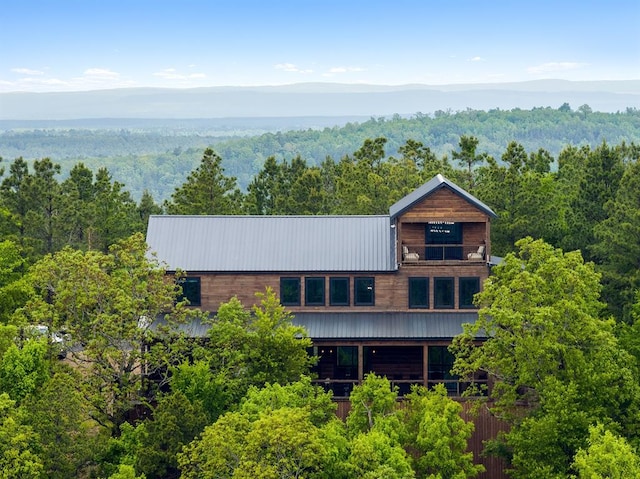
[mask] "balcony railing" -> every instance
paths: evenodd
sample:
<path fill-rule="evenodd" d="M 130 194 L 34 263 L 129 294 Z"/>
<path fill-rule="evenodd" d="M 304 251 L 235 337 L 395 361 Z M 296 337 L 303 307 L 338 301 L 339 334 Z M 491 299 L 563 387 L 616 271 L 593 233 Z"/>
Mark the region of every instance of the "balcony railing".
<path fill-rule="evenodd" d="M 468 261 L 481 262 L 486 260 L 486 248 L 484 244 L 402 244 L 402 262 L 407 264 L 414 263 L 420 263 L 426 261 Z"/>

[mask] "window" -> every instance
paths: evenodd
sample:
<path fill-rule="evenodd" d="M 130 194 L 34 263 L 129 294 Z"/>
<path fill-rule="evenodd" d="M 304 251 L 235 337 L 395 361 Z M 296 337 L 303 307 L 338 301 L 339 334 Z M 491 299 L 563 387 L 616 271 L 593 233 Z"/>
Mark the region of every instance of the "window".
<path fill-rule="evenodd" d="M 425 277 L 409 277 L 409 308 L 429 308 L 429 279 Z"/>
<path fill-rule="evenodd" d="M 330 306 L 348 306 L 350 301 L 349 294 L 349 282 L 350 282 L 348 277 L 331 277 L 330 280 Z"/>
<path fill-rule="evenodd" d="M 179 285 L 181 286 L 182 290 L 182 295 L 178 298 L 180 302 L 181 301 L 186 299 L 191 306 L 199 306 L 201 303 L 201 285 L 199 277 L 185 277 L 179 281 Z"/>
<path fill-rule="evenodd" d="M 300 278 L 295 277 L 291 278 L 282 277 L 284 278 L 280 278 L 280 301 L 282 305 L 289 306 L 295 306 L 300 305 Z"/>
<path fill-rule="evenodd" d="M 305 305 L 313 306 L 314 305 L 325 305 L 325 277 L 306 277 L 305 280 Z"/>
<path fill-rule="evenodd" d="M 480 281 L 478 277 L 460 277 L 459 280 L 459 308 L 475 308 L 473 301 L 474 295 L 480 291 Z"/>
<path fill-rule="evenodd" d="M 454 362 L 454 357 L 446 346 L 428 346 L 428 382 L 429 386 L 440 383 L 444 383 L 449 395 L 459 396 L 459 389 L 458 376 L 451 374 L 451 370 Z"/>
<path fill-rule="evenodd" d="M 370 277 L 356 277 L 354 280 L 354 305 L 374 305 L 374 278 Z"/>
<path fill-rule="evenodd" d="M 454 278 L 434 278 L 434 308 L 454 308 Z"/>
<path fill-rule="evenodd" d="M 428 245 L 438 245 L 436 246 L 427 246 L 425 252 L 426 259 L 431 260 L 461 260 L 462 258 L 462 242 L 462 223 L 458 223 L 445 221 L 440 221 L 436 222 L 431 222 L 427 224 L 425 232 L 425 243 Z M 445 246 L 447 245 L 458 245 L 456 246 Z"/>

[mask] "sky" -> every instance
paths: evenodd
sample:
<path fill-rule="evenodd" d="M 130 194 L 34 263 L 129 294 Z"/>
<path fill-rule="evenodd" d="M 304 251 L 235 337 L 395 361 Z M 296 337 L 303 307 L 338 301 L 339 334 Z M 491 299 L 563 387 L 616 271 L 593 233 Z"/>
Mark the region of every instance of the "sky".
<path fill-rule="evenodd" d="M 519 82 L 542 79 L 561 79 L 575 81 L 640 79 L 640 0 L 391 0 L 4 0 L 0 5 L 0 92 L 29 91 L 78 91 L 130 87 L 163 87 L 256 86 L 316 82 L 385 85 L 423 84 L 428 85 Z"/>

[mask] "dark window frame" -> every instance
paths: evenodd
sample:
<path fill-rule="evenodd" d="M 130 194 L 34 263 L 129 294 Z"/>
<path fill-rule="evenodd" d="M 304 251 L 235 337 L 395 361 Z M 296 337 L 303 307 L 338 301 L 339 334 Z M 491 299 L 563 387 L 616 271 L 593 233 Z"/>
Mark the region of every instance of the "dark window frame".
<path fill-rule="evenodd" d="M 367 276 L 368 277 L 354 277 L 354 306 L 375 306 L 375 278 Z M 361 292 L 360 285 L 365 282 L 370 283 L 370 287 L 369 285 L 363 286 L 369 291 L 370 299 L 363 299 L 359 293 Z"/>
<path fill-rule="evenodd" d="M 326 288 L 326 282 L 325 277 L 320 277 L 314 276 L 312 277 L 305 277 L 305 306 L 325 306 Z M 320 286 L 319 290 L 320 294 L 318 298 L 310 298 L 310 292 L 316 292 L 315 287 Z M 312 283 L 316 285 L 314 287 Z"/>
<path fill-rule="evenodd" d="M 201 306 L 201 277 L 197 276 L 187 276 L 180 279 L 178 282 L 182 289 L 180 296 L 178 297 L 178 301 L 182 301 L 186 299 L 188 302 L 189 306 Z M 195 286 L 185 288 L 185 284 L 191 284 Z M 194 291 L 191 289 L 195 287 Z"/>
<path fill-rule="evenodd" d="M 408 307 L 411 309 L 429 309 L 429 277 L 408 277 Z M 415 291 L 414 286 L 415 288 L 422 287 L 417 283 L 422 283 L 426 290 L 424 296 L 425 302 L 418 302 L 416 297 L 414 293 Z"/>
<path fill-rule="evenodd" d="M 280 277 L 280 303 L 284 306 L 300 306 L 301 302 L 301 277 Z M 285 292 L 285 283 L 288 282 L 294 282 L 294 280 L 297 284 L 297 291 L 295 291 L 296 296 L 297 296 L 296 300 L 291 300 L 287 299 L 283 293 Z"/>
<path fill-rule="evenodd" d="M 329 302 L 330 306 L 350 306 L 350 277 L 329 277 Z M 343 283 L 347 285 L 342 287 L 346 296 L 346 301 L 338 301 L 333 297 L 335 297 L 334 290 L 335 292 L 334 285 L 340 284 L 338 283 Z"/>
<path fill-rule="evenodd" d="M 460 277 L 458 280 L 458 286 L 459 296 L 458 303 L 459 309 L 475 309 L 478 307 L 473 304 L 473 298 L 480 290 L 480 277 Z M 464 293 L 462 289 L 467 287 L 462 284 L 466 282 L 471 284 L 472 280 L 475 284 L 475 292 L 471 296 L 471 301 L 468 303 L 464 302 L 468 295 L 465 290 Z"/>
<path fill-rule="evenodd" d="M 435 277 L 433 281 L 434 309 L 455 309 L 455 277 Z M 450 294 L 450 302 L 442 303 L 439 293 L 439 289 L 444 283 L 450 284 L 451 293 Z"/>

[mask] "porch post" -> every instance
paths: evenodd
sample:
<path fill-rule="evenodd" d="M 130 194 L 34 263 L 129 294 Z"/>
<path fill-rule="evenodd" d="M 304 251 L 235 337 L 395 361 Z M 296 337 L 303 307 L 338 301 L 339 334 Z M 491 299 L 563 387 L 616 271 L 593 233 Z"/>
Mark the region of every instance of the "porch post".
<path fill-rule="evenodd" d="M 428 369 L 429 371 L 428 362 L 428 347 L 427 345 L 423 345 L 423 384 L 426 388 L 428 385 Z"/>
<path fill-rule="evenodd" d="M 358 347 L 358 381 L 360 385 L 364 379 L 364 361 L 363 346 L 362 344 L 358 344 L 357 349 Z"/>

